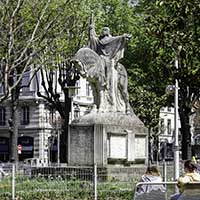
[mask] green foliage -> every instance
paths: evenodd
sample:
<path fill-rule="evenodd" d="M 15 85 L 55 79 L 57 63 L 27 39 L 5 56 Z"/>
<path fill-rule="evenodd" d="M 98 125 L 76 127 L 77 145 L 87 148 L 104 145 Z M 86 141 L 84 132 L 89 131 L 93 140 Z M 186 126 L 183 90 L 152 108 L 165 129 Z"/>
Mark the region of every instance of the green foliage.
<path fill-rule="evenodd" d="M 88 181 L 84 181 L 73 179 L 75 180 L 70 180 L 50 179 L 50 180 L 43 178 L 34 178 L 22 177 L 20 176 L 16 178 L 16 196 L 21 200 L 56 200 L 54 199 L 62 200 L 66 199 L 86 200 L 93 199 L 93 186 L 92 182 Z M 98 199 L 102 200 L 113 199 L 124 200 L 128 200 L 132 198 L 133 192 L 133 182 L 128 183 L 116 181 L 110 182 L 99 182 L 98 187 Z M 6 200 L 10 199 L 11 193 L 11 179 L 4 179 L 0 184 L 0 200 Z"/>
<path fill-rule="evenodd" d="M 151 47 L 149 48 L 152 56 L 148 56 L 150 60 L 148 70 L 150 69 L 151 76 L 149 77 L 154 78 L 153 83 L 155 80 L 158 89 L 163 90 L 163 86 L 169 84 L 174 84 L 174 80 L 177 79 L 179 83 L 179 112 L 181 124 L 182 141 L 183 159 L 189 159 L 186 155 L 187 147 L 191 140 L 189 121 L 190 114 L 194 103 L 200 99 L 200 65 L 199 58 L 200 52 L 199 48 L 200 42 L 200 4 L 198 0 L 162 0 L 152 1 L 142 0 L 136 10 L 144 17 L 143 22 L 143 27 L 150 43 Z M 176 54 L 178 56 L 179 66 L 179 70 L 175 69 L 174 63 Z M 152 77 L 155 71 L 158 75 Z M 158 90 L 154 92 L 158 95 Z M 149 81 L 150 85 L 152 82 L 150 79 Z M 168 99 L 168 100 L 170 104 L 170 99 Z"/>
<path fill-rule="evenodd" d="M 177 1 L 173 0 L 167 1 L 151 1 L 141 0 L 139 5 L 133 9 L 137 15 L 135 26 L 135 30 L 133 34 L 135 40 L 128 46 L 129 54 L 126 58 L 126 63 L 131 63 L 127 66 L 133 66 L 128 68 L 130 76 L 130 89 L 131 93 L 137 92 L 131 96 L 132 105 L 142 104 L 145 108 L 145 104 L 152 110 L 151 102 L 153 101 L 159 107 L 166 104 L 164 93 L 165 91 L 165 87 L 169 84 L 173 84 L 175 78 L 178 78 L 180 87 L 180 93 L 181 99 L 180 103 L 188 107 L 192 108 L 193 103 L 199 98 L 200 74 L 199 52 L 200 24 L 199 10 L 200 6 L 199 1 L 189 1 L 181 0 Z M 177 75 L 174 65 L 175 55 L 179 52 L 179 58 L 180 68 Z M 140 104 L 140 100 L 143 95 L 144 103 Z M 142 115 L 147 111 L 146 107 Z M 142 91 L 146 91 L 143 94 Z"/>
<path fill-rule="evenodd" d="M 190 92 L 196 95 L 200 92 L 197 89 L 200 84 L 199 76 L 200 70 L 199 56 L 200 52 L 199 48 L 200 40 L 200 24 L 199 15 L 200 5 L 199 1 L 190 1 L 181 0 L 177 1 L 172 0 L 168 1 L 157 1 L 150 5 L 145 1 L 142 3 L 146 3 L 146 6 L 143 5 L 145 9 L 148 5 L 150 9 L 142 11 L 147 15 L 144 23 L 149 35 L 148 37 L 155 42 L 154 50 L 157 67 L 164 71 L 165 70 L 168 76 L 162 76 L 166 80 L 173 81 L 175 77 L 179 79 L 181 89 L 180 92 L 184 92 L 185 88 L 188 87 L 193 91 Z M 179 54 L 179 58 L 180 68 L 178 72 L 178 77 L 174 67 L 174 60 L 177 53 Z M 190 99 L 188 99 L 188 103 L 192 103 Z M 194 87 L 196 89 L 195 93 Z M 185 94 L 183 94 L 183 99 Z"/>
<path fill-rule="evenodd" d="M 155 50 L 154 52 L 155 41 L 148 36 L 146 28 L 144 25 L 145 18 L 143 14 L 139 15 L 135 10 L 132 17 L 133 23 L 131 33 L 133 37 L 129 44 L 128 43 L 124 61 L 123 59 L 124 64 L 127 68 L 129 77 L 129 87 L 130 101 L 135 113 L 136 113 L 149 129 L 150 128 L 156 129 L 158 125 L 160 108 L 165 104 L 166 100 L 165 93 L 166 81 L 163 81 L 163 72 L 157 65 L 155 61 Z"/>

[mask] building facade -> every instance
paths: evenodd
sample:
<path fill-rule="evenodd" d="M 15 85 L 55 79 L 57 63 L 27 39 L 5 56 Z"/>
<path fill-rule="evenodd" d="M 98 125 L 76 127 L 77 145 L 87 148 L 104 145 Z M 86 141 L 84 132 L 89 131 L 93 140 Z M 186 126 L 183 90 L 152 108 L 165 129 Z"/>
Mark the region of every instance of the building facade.
<path fill-rule="evenodd" d="M 37 158 L 43 164 L 50 162 L 56 162 L 57 158 L 57 142 L 58 132 L 57 127 L 53 121 L 52 117 L 58 116 L 58 113 L 53 113 L 47 101 L 37 96 L 37 85 L 35 77 L 29 85 L 25 85 L 30 81 L 31 73 L 25 75 L 22 81 L 22 85 L 26 86 L 21 89 L 19 100 L 19 124 L 18 145 L 22 145 L 22 150 L 19 155 L 19 161 L 30 158 Z M 8 120 L 11 118 L 11 105 L 10 98 L 0 105 L 0 161 L 7 162 L 10 158 L 10 137 Z M 92 93 L 89 85 L 85 79 L 81 79 L 76 83 L 80 88 L 76 90 L 75 96 L 73 98 L 72 107 L 73 107 L 72 111 L 70 115 L 70 122 L 75 118 L 85 114 L 90 108 L 93 101 Z M 3 86 L 0 86 L 0 95 L 3 94 Z M 38 73 L 39 86 L 41 83 L 41 79 Z M 41 86 L 40 88 L 40 92 L 43 93 L 45 92 Z M 62 100 L 62 93 L 60 88 L 57 89 L 60 90 L 61 98 Z"/>
<path fill-rule="evenodd" d="M 160 115 L 159 128 L 158 136 L 156 144 L 154 146 L 155 151 L 154 156 L 155 155 L 153 160 L 164 160 L 162 159 L 169 160 L 173 160 L 173 151 L 175 131 L 173 130 L 175 129 L 174 109 L 173 107 L 162 107 L 160 111 Z M 180 120 L 178 117 L 178 129 L 180 130 L 181 126 L 180 124 Z M 181 146 L 181 136 L 180 131 L 179 132 L 179 143 Z"/>
<path fill-rule="evenodd" d="M 172 107 L 165 107 L 160 110 L 160 120 L 159 139 L 159 148 L 162 154 L 162 149 L 165 143 L 166 145 L 167 143 L 168 152 L 169 150 L 170 154 L 173 154 L 173 150 L 174 136 L 174 108 Z M 193 111 L 190 117 L 191 137 L 192 151 L 192 155 L 196 155 L 199 159 L 200 157 L 200 103 L 198 102 L 194 105 Z M 179 142 L 181 148 L 181 135 L 180 131 L 179 132 Z M 178 126 L 179 130 L 181 129 L 180 119 L 178 119 Z"/>
<path fill-rule="evenodd" d="M 161 142 L 164 141 L 168 142 L 169 143 L 173 143 L 174 135 L 174 108 L 172 107 L 162 107 L 160 111 L 160 122 L 159 137 Z M 193 108 L 193 111 L 190 117 L 191 135 L 192 146 L 193 145 L 200 144 L 200 104 L 199 102 L 195 104 L 197 108 Z M 178 119 L 178 125 L 179 131 L 181 127 L 180 120 L 180 119 Z M 181 134 L 179 139 L 181 140 Z"/>
<path fill-rule="evenodd" d="M 164 142 L 164 141 L 168 143 L 173 143 L 174 137 L 174 108 L 172 107 L 162 107 L 160 111 L 160 123 L 159 134 L 159 138 L 160 142 Z M 178 117 L 178 127 L 180 130 L 181 126 L 180 124 L 180 120 Z"/>

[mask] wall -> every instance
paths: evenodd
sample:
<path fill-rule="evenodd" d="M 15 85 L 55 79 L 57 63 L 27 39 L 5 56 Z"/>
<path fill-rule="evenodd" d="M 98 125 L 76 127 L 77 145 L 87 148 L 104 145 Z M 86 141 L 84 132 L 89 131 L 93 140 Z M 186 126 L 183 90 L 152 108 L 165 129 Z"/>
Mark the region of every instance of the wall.
<path fill-rule="evenodd" d="M 74 126 L 70 126 L 69 146 L 69 164 L 72 165 L 82 165 L 82 166 L 86 165 L 90 165 L 94 164 L 94 147 L 93 143 L 94 139 L 94 127 L 92 126 L 80 126 L 82 127 Z"/>
<path fill-rule="evenodd" d="M 134 165 L 136 166 L 128 167 L 118 167 L 108 166 L 107 168 L 107 172 L 109 177 L 112 178 L 124 181 L 133 180 L 139 180 L 141 177 L 145 172 L 147 167 L 143 165 Z M 167 181 L 173 181 L 173 172 L 174 168 L 173 167 L 173 163 L 171 163 L 167 165 Z M 162 177 L 163 175 L 163 166 L 161 165 L 160 164 L 159 169 L 160 170 Z M 180 174 L 184 173 L 182 172 L 182 170 Z"/>

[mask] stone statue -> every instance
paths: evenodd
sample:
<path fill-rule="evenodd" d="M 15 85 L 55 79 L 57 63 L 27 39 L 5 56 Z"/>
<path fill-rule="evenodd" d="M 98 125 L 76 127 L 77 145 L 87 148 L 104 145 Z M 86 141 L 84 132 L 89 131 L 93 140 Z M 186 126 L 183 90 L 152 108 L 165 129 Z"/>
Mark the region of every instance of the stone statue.
<path fill-rule="evenodd" d="M 86 78 L 90 82 L 94 97 L 94 102 L 99 112 L 117 112 L 130 113 L 131 109 L 129 103 L 129 98 L 127 88 L 128 82 L 126 68 L 118 61 L 123 58 L 124 52 L 124 48 L 126 41 L 132 37 L 130 35 L 126 34 L 119 36 L 111 36 L 110 31 L 108 27 L 103 27 L 103 34 L 98 37 L 97 36 L 95 31 L 95 27 L 93 18 L 93 14 L 92 12 L 90 17 L 89 32 L 89 42 L 88 47 L 81 48 L 75 55 L 72 60 L 72 61 L 76 66 L 79 70 L 81 75 Z"/>
<path fill-rule="evenodd" d="M 71 60 L 73 68 L 79 72 L 81 76 L 86 78 L 90 84 L 93 92 L 95 107 L 88 113 L 72 121 L 69 127 L 69 139 L 68 143 L 69 153 L 68 165 L 92 165 L 96 163 L 100 166 L 106 167 L 107 164 L 111 164 L 110 161 L 118 163 L 120 159 L 124 160 L 128 163 L 132 164 L 138 160 L 144 160 L 148 155 L 146 151 L 147 139 L 147 130 L 141 121 L 133 112 L 129 104 L 129 98 L 127 88 L 128 81 L 127 74 L 125 67 L 120 63 L 120 59 L 123 58 L 124 48 L 126 41 L 130 39 L 130 35 L 126 34 L 119 36 L 111 36 L 110 31 L 108 27 L 103 28 L 103 34 L 98 37 L 95 32 L 93 13 L 90 17 L 89 30 L 88 45 L 80 49 Z M 120 135 L 116 141 L 112 138 Z M 108 144 L 108 141 L 112 141 L 112 145 Z"/>

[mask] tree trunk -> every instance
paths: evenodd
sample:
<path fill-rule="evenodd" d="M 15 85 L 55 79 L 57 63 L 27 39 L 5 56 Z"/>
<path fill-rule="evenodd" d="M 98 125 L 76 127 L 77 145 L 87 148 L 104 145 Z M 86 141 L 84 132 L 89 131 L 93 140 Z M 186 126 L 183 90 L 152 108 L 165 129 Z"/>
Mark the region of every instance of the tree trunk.
<path fill-rule="evenodd" d="M 19 107 L 18 109 L 19 93 L 20 89 L 16 87 L 17 88 L 13 89 L 11 97 L 11 118 L 13 126 L 12 128 L 11 135 L 11 161 L 17 162 L 15 163 L 17 164 L 18 162 L 18 154 L 17 150 L 18 140 L 18 132 L 19 116 Z"/>
<path fill-rule="evenodd" d="M 67 89 L 64 93 L 65 97 L 65 103 L 64 107 L 65 111 L 64 124 L 62 126 L 62 130 L 63 130 L 61 135 L 60 138 L 60 159 L 61 163 L 67 163 L 68 161 L 68 132 L 69 120 L 69 116 L 71 109 L 71 98 L 68 97 L 68 91 Z"/>
<path fill-rule="evenodd" d="M 181 147 L 182 153 L 182 159 L 185 160 L 191 159 L 192 154 L 191 147 L 191 138 L 190 125 L 190 121 L 189 117 L 191 109 L 186 106 L 180 106 L 179 111 L 181 126 L 181 133 L 182 139 L 181 143 L 182 149 Z"/>

